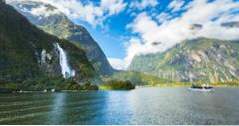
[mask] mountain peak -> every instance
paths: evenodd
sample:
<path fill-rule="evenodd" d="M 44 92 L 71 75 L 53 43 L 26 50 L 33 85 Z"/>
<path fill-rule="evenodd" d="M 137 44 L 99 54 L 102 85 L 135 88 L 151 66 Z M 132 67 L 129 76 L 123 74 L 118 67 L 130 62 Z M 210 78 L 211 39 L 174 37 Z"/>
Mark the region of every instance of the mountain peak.
<path fill-rule="evenodd" d="M 10 5 L 14 6 L 18 11 L 30 20 L 30 22 L 34 24 L 46 32 L 59 37 L 60 38 L 69 40 L 71 42 L 76 45 L 80 48 L 83 48 L 86 53 L 88 59 L 90 60 L 94 67 L 100 74 L 105 75 L 110 74 L 114 71 L 110 64 L 109 63 L 104 53 L 100 47 L 97 43 L 91 36 L 87 29 L 80 25 L 78 25 L 71 21 L 66 15 L 62 13 L 56 8 L 51 5 L 44 3 L 32 1 L 27 1 L 23 2 L 11 2 Z"/>
<path fill-rule="evenodd" d="M 19 9 L 21 9 L 23 14 L 30 14 L 34 16 L 37 16 L 38 18 L 38 20 L 40 20 L 45 17 L 45 18 L 48 17 L 58 15 L 62 15 L 62 12 L 60 11 L 55 7 L 49 4 L 43 2 L 37 1 L 18 1 L 12 0 L 14 1 L 10 1 L 9 4 L 14 6 L 15 7 Z"/>
<path fill-rule="evenodd" d="M 143 72 L 155 75 L 162 78 L 178 81 L 191 81 L 189 80 L 197 81 L 199 80 L 213 82 L 223 82 L 235 80 L 239 80 L 239 66 L 238 62 L 239 56 L 239 45 L 238 41 L 233 41 L 221 40 L 205 38 L 196 38 L 198 39 L 186 40 L 166 51 L 162 53 L 150 54 L 146 55 L 136 56 L 133 60 L 129 68 L 131 70 L 136 71 Z"/>
<path fill-rule="evenodd" d="M 74 74 L 73 79 L 80 82 L 85 80 L 94 78 L 96 74 L 94 69 L 88 60 L 86 56 L 84 51 L 68 41 L 59 39 L 56 37 L 46 33 L 39 29 L 35 26 L 30 23 L 26 18 L 19 13 L 12 7 L 6 4 L 0 4 L 0 54 L 0 82 L 18 82 L 20 83 L 27 80 L 45 77 L 53 78 L 58 77 L 62 77 L 61 70 L 63 68 L 60 61 L 63 55 L 67 60 L 67 64 L 75 71 Z M 54 45 L 55 43 L 59 43 L 61 50 L 63 50 L 65 54 L 60 54 Z"/>

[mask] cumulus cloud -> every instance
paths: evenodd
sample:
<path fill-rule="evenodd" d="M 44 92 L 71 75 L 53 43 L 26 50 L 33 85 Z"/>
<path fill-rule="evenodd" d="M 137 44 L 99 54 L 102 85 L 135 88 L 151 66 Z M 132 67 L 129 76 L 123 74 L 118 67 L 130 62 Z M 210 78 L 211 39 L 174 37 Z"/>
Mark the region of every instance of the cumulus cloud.
<path fill-rule="evenodd" d="M 101 3 L 101 8 L 103 8 L 103 10 L 109 11 L 109 15 L 113 15 L 118 13 L 122 11 L 126 6 L 126 3 L 123 2 L 123 0 L 102 0 Z"/>
<path fill-rule="evenodd" d="M 130 4 L 130 8 L 136 8 L 140 10 L 142 10 L 148 7 L 154 7 L 158 5 L 159 4 L 157 0 L 143 0 L 139 1 L 134 1 Z"/>
<path fill-rule="evenodd" d="M 109 17 L 119 13 L 123 11 L 125 8 L 127 4 L 122 0 L 101 0 L 99 5 L 97 5 L 92 2 L 88 2 L 87 4 L 83 4 L 81 1 L 77 0 L 7 0 L 7 2 L 17 2 L 32 1 L 41 2 L 52 5 L 72 19 L 79 19 L 83 21 L 85 21 L 93 25 L 93 26 L 100 25 Z M 38 14 L 43 11 L 44 8 L 37 8 L 37 10 L 32 10 L 34 14 Z"/>
<path fill-rule="evenodd" d="M 132 40 L 129 40 L 129 46 L 127 49 L 127 56 L 125 59 L 126 65 L 129 65 L 135 55 L 147 54 L 148 53 L 162 52 L 170 48 L 176 44 L 186 39 L 191 39 L 199 37 L 204 37 L 220 39 L 226 40 L 239 39 L 239 35 L 238 28 L 227 28 L 220 25 L 224 22 L 234 21 L 238 21 L 239 17 L 238 13 L 231 13 L 234 11 L 239 10 L 239 3 L 232 0 L 217 0 L 209 2 L 206 0 L 195 0 L 187 5 L 187 9 L 180 17 L 176 17 L 171 19 L 167 17 L 166 13 L 164 14 L 159 14 L 157 17 L 162 20 L 156 20 L 149 14 L 145 12 L 140 13 L 128 26 L 132 31 L 137 34 L 139 39 L 138 42 L 132 42 Z M 176 3 L 174 0 L 169 6 L 173 12 L 180 10 L 184 3 L 177 0 Z M 195 24 L 201 24 L 203 27 L 197 30 L 192 30 L 191 26 Z M 156 42 L 161 44 L 152 44 Z"/>
<path fill-rule="evenodd" d="M 50 9 L 43 5 L 40 6 L 36 8 L 32 8 L 31 10 L 24 10 L 28 12 L 29 12 L 34 15 L 39 16 L 41 16 L 48 17 L 52 15 L 58 14 L 61 12 L 57 10 L 48 10 Z"/>
<path fill-rule="evenodd" d="M 220 24 L 227 22 L 234 21 L 239 21 L 239 2 L 236 0 L 195 0 L 187 3 L 182 0 L 173 0 L 168 6 L 165 11 L 158 13 L 147 12 L 147 8 L 153 8 L 161 4 L 156 0 L 137 0 L 130 2 L 129 9 L 136 9 L 140 10 L 140 14 L 136 11 L 133 21 L 127 25 L 128 30 L 132 31 L 134 34 L 131 39 L 128 39 L 126 51 L 127 55 L 125 59 L 121 60 L 112 58 L 109 59 L 113 65 L 118 69 L 125 69 L 131 62 L 134 56 L 151 53 L 162 52 L 168 49 L 186 39 L 191 39 L 199 37 L 204 37 L 228 40 L 239 39 L 238 27 L 224 27 Z M 91 1 L 84 4 L 78 0 L 6 0 L 9 1 L 34 1 L 43 2 L 52 5 L 72 19 L 79 19 L 87 22 L 93 25 L 100 25 L 109 17 L 117 14 L 125 10 L 127 3 L 122 0 L 101 0 L 98 5 Z M 31 11 L 36 14 L 43 13 L 46 8 L 41 7 Z M 195 24 L 203 26 L 200 28 L 192 28 Z"/>
<path fill-rule="evenodd" d="M 181 10 L 185 2 L 182 0 L 174 0 L 169 4 L 168 8 L 172 10 L 172 12 L 175 12 Z"/>
<path fill-rule="evenodd" d="M 163 12 L 158 15 L 156 17 L 158 21 L 159 22 L 163 22 L 168 20 L 172 18 L 172 16 L 170 14 Z"/>

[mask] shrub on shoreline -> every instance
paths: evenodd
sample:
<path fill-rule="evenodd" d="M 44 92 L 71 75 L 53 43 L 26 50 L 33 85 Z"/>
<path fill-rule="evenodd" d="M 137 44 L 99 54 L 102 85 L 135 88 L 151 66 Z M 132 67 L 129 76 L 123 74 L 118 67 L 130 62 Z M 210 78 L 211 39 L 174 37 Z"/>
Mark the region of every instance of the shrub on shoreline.
<path fill-rule="evenodd" d="M 55 89 L 56 91 L 67 90 L 72 90 L 76 91 L 85 90 L 98 90 L 98 86 L 97 85 L 93 85 L 89 82 L 87 82 L 80 84 L 75 81 L 70 79 L 68 80 L 67 80 L 60 78 L 55 78 L 41 77 L 41 78 L 25 80 L 25 81 L 17 83 L 9 83 L 5 82 L 0 83 L 0 88 L 2 91 L 0 90 L 0 92 L 4 92 L 9 91 L 13 92 L 20 91 L 41 91 L 46 90 L 50 91 L 51 89 Z"/>
<path fill-rule="evenodd" d="M 122 81 L 116 80 L 112 80 L 110 81 L 109 81 L 104 84 L 100 85 L 100 89 L 107 90 L 130 90 L 135 89 L 135 85 L 134 85 L 129 81 Z"/>

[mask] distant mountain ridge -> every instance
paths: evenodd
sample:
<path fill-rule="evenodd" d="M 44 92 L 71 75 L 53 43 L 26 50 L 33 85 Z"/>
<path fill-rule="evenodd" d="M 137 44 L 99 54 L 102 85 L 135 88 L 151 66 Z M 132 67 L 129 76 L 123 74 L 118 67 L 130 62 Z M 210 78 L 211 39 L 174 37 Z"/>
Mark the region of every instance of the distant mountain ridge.
<path fill-rule="evenodd" d="M 171 80 L 182 81 L 199 81 L 220 82 L 224 82 L 228 81 L 239 80 L 239 41 L 227 41 L 214 39 L 202 38 L 197 38 L 199 39 L 187 40 L 181 43 L 162 53 L 149 54 L 145 55 L 135 56 L 128 70 L 143 72 L 157 76 L 163 78 Z"/>
<path fill-rule="evenodd" d="M 80 47 L 84 49 L 88 58 L 93 65 L 97 72 L 98 71 L 100 74 L 105 75 L 112 74 L 114 70 L 113 69 L 109 63 L 105 55 L 99 46 L 84 27 L 75 24 L 70 20 L 61 12 L 56 8 L 48 4 L 46 4 L 41 2 L 31 1 L 15 1 L 10 3 L 13 6 L 21 13 L 27 17 L 31 22 L 46 32 L 64 39 L 66 39 Z M 31 11 L 33 9 L 39 8 L 42 7 L 45 12 L 44 13 L 39 12 L 35 14 L 32 14 Z"/>
<path fill-rule="evenodd" d="M 22 82 L 33 79 L 38 79 L 42 77 L 54 78 L 55 77 L 64 78 L 68 79 L 69 77 L 73 79 L 78 82 L 82 82 L 90 80 L 95 78 L 97 74 L 93 67 L 88 60 L 85 53 L 82 49 L 78 48 L 73 44 L 65 40 L 58 39 L 57 37 L 50 35 L 39 29 L 33 25 L 23 16 L 19 13 L 12 7 L 6 4 L 0 3 L 0 58 L 0 84 L 5 83 L 18 83 L 21 85 Z M 35 86 L 33 82 L 31 86 Z M 65 71 L 62 70 L 65 69 Z"/>

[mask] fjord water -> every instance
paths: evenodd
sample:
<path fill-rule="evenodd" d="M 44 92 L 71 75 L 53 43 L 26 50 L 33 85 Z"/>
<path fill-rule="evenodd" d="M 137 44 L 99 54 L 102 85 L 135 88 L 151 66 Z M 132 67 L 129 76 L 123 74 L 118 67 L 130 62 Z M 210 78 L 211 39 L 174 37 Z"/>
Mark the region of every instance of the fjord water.
<path fill-rule="evenodd" d="M 101 91 L 66 93 L 44 93 L 22 94 L 0 94 L 0 124 L 239 124 L 239 89 L 235 88 L 218 88 L 213 92 L 193 92 L 186 89 L 188 88 L 142 88 L 130 91 Z"/>

